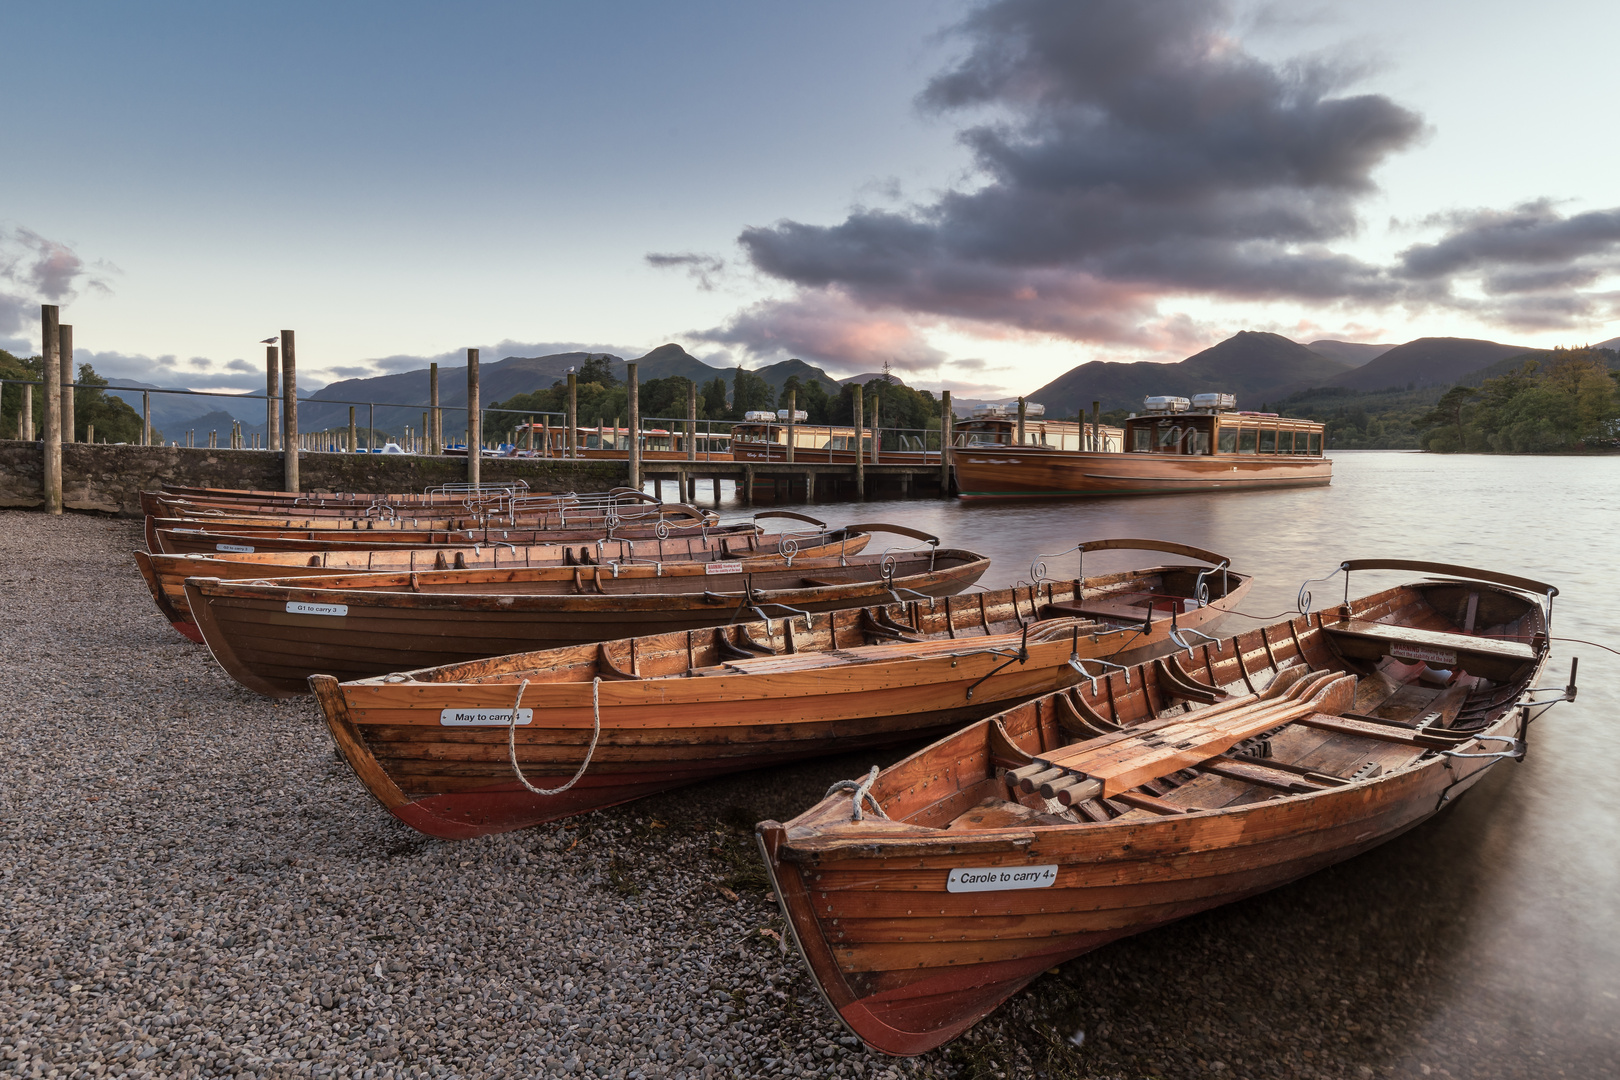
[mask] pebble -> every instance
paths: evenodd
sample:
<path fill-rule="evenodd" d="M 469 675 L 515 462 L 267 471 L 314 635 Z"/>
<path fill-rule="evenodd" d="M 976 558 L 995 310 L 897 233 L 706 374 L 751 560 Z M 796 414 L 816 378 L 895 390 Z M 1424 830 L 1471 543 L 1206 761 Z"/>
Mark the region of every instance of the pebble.
<path fill-rule="evenodd" d="M 789 946 L 781 916 L 767 897 L 751 824 L 764 816 L 783 819 L 814 803 L 833 780 L 856 776 L 875 761 L 854 755 L 716 781 L 526 831 L 464 842 L 437 841 L 412 832 L 383 811 L 338 758 L 310 701 L 267 701 L 236 685 L 159 616 L 129 555 L 140 543 L 139 525 L 92 516 L 0 511 L 10 557 L 0 578 L 5 694 L 0 696 L 0 1077 L 714 1077 L 1539 1076 L 1552 1042 L 1521 1034 L 1508 1046 L 1486 1018 L 1422 1043 L 1409 957 L 1355 948 L 1356 912 L 1333 907 L 1343 879 L 1302 894 L 1327 876 L 1103 949 L 1046 975 L 952 1045 L 910 1061 L 867 1053 L 828 1010 Z"/>

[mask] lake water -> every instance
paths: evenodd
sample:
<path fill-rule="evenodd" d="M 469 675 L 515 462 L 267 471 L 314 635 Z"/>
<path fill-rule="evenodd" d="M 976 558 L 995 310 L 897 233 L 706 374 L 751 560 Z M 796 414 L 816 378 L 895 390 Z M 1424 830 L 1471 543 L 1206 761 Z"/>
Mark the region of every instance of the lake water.
<path fill-rule="evenodd" d="M 1406 1056 L 1355 1055 L 1357 1043 L 1345 1036 L 1348 1076 L 1359 1066 L 1422 1075 L 1620 1076 L 1620 718 L 1620 655 L 1557 640 L 1542 684 L 1563 686 L 1572 656 L 1580 657 L 1579 700 L 1555 707 L 1531 728 L 1527 760 L 1503 765 L 1462 801 L 1421 828 L 1343 866 L 1231 909 L 1259 905 L 1286 938 L 1291 910 L 1310 920 L 1332 906 L 1343 940 L 1322 949 L 1340 969 L 1388 967 L 1392 950 L 1405 977 L 1386 991 L 1404 998 Z M 1220 552 L 1257 580 L 1243 608 L 1268 618 L 1293 609 L 1301 582 L 1329 574 L 1343 559 L 1377 557 L 1428 559 L 1519 574 L 1558 586 L 1552 633 L 1620 648 L 1620 458 L 1438 456 L 1371 451 L 1337 453 L 1332 487 L 1284 491 L 1034 503 L 968 504 L 945 500 L 823 504 L 799 508 L 829 521 L 891 521 L 934 532 L 946 543 L 992 555 L 991 588 L 1027 577 L 1034 554 L 1060 552 L 1083 539 L 1135 536 L 1175 540 Z M 1155 937 L 1234 932 L 1244 916 L 1215 914 L 1129 942 L 1133 956 L 1152 956 Z M 1352 578 L 1353 596 L 1396 583 L 1402 575 L 1364 573 Z M 1343 575 L 1313 589 L 1318 608 L 1343 597 Z M 1085 561 L 1088 576 L 1137 556 L 1103 553 Z M 1047 560 L 1052 576 L 1072 576 L 1073 555 Z M 1241 1014 L 1252 1018 L 1273 999 L 1268 992 L 1245 1004 Z M 728 518 L 744 510 L 729 498 L 721 508 Z M 1231 632 L 1253 625 L 1233 618 Z"/>

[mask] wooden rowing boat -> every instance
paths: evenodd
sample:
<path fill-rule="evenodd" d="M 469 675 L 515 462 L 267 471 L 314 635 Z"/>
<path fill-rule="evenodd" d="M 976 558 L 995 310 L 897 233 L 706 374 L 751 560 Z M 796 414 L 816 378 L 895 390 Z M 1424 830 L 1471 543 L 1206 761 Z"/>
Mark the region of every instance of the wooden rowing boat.
<path fill-rule="evenodd" d="M 651 524 L 635 523 L 610 527 L 588 521 L 575 528 L 542 528 L 496 525 L 450 529 L 411 529 L 389 528 L 364 529 L 288 528 L 216 524 L 212 519 L 182 520 L 146 518 L 145 529 L 148 550 L 168 554 L 253 553 L 263 551 L 298 551 L 361 550 L 394 547 L 462 547 L 495 543 L 516 545 L 589 542 L 598 539 L 656 539 L 694 536 L 710 541 L 717 537 L 749 535 L 754 529 L 749 523 L 717 524 L 705 519 L 660 520 Z"/>
<path fill-rule="evenodd" d="M 335 573 L 406 573 L 430 570 L 592 566 L 631 562 L 714 562 L 782 556 L 788 559 L 821 559 L 860 554 L 870 540 L 870 531 L 911 533 L 902 527 L 876 524 L 830 529 L 818 520 L 784 510 L 756 514 L 755 522 L 767 518 L 791 518 L 814 526 L 816 530 L 769 534 L 758 529 L 742 532 L 634 540 L 599 538 L 588 543 L 516 545 L 505 543 L 466 546 L 367 548 L 306 552 L 233 550 L 253 546 L 245 536 L 214 542 L 215 552 L 173 555 L 136 551 L 134 557 L 160 611 L 181 635 L 201 644 L 202 637 L 190 615 L 183 584 L 188 577 L 209 577 L 227 580 L 327 575 Z"/>
<path fill-rule="evenodd" d="M 687 504 L 652 504 L 640 503 L 603 507 L 592 506 L 574 507 L 562 502 L 549 501 L 537 506 L 493 513 L 479 509 L 468 515 L 374 518 L 239 515 L 225 512 L 200 514 L 192 517 L 149 517 L 160 528 L 184 527 L 205 523 L 212 528 L 227 528 L 239 532 L 317 531 L 339 537 L 350 532 L 403 533 L 480 530 L 509 528 L 542 531 L 567 530 L 589 530 L 612 531 L 621 526 L 625 528 L 712 522 L 716 514 Z M 445 508 L 429 508 L 442 515 Z"/>
<path fill-rule="evenodd" d="M 1251 579 L 1225 569 L 1225 559 L 1200 549 L 1153 540 L 1101 540 L 1084 547 L 1158 550 L 1219 565 L 1217 571 L 1185 562 L 1072 581 L 1048 581 L 990 592 L 849 609 L 807 620 L 803 616 L 530 653 L 345 683 L 320 675 L 310 681 L 338 745 L 365 786 L 400 820 L 432 836 L 463 838 L 513 829 L 643 796 L 720 774 L 829 753 L 885 746 L 945 731 L 1094 672 L 1169 648 L 1173 632 L 1210 627 L 1247 593 Z"/>
<path fill-rule="evenodd" d="M 855 607 L 899 596 L 944 597 L 973 586 L 989 567 L 989 559 L 966 550 L 937 550 L 814 560 L 763 560 L 428 571 L 394 574 L 359 574 L 244 581 L 189 577 L 184 584 L 187 603 L 198 629 L 219 664 L 242 685 L 265 695 L 283 697 L 308 693 L 308 676 L 321 673 L 348 680 L 493 656 L 734 623 L 739 620 Z"/>
<path fill-rule="evenodd" d="M 522 489 L 500 489 L 418 495 L 306 494 L 293 499 L 247 495 L 192 495 L 145 491 L 139 493 L 143 513 L 160 518 L 212 516 L 284 518 L 294 516 L 322 518 L 392 518 L 404 514 L 463 518 L 476 515 L 522 513 L 525 507 L 535 512 L 561 506 L 580 509 L 610 505 L 627 509 L 634 504 L 659 504 L 657 497 L 627 488 L 585 494 L 569 492 L 545 493 Z"/>
<path fill-rule="evenodd" d="M 801 952 L 834 1012 L 870 1047 L 891 1054 L 919 1054 L 954 1038 L 1043 971 L 1114 940 L 1283 884 L 1366 850 L 1426 820 L 1505 757 L 1523 755 L 1529 689 L 1546 662 L 1552 586 L 1506 575 L 1430 563 L 1366 561 L 1343 564 L 1345 569 L 1405 569 L 1447 576 L 1378 592 L 1332 611 L 1294 618 L 1058 691 L 966 728 L 859 783 L 834 793 L 785 825 L 768 820 L 757 828 L 765 861 Z"/>

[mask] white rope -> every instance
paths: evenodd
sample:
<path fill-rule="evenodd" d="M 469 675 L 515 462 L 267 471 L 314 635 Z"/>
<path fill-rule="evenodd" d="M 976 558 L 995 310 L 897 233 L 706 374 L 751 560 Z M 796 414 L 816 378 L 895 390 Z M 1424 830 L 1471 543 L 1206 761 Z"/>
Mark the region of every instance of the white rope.
<path fill-rule="evenodd" d="M 862 802 L 863 798 L 870 802 L 873 809 L 879 817 L 887 819 L 888 815 L 870 790 L 879 774 L 879 767 L 873 766 L 864 780 L 841 780 L 836 782 L 828 789 L 824 799 L 842 791 L 853 791 L 852 820 L 858 821 L 863 819 Z"/>
<path fill-rule="evenodd" d="M 520 685 L 508 727 L 508 740 L 510 761 L 516 776 L 527 790 L 537 795 L 548 796 L 561 794 L 573 787 L 584 774 L 593 757 L 601 731 L 599 696 L 600 677 L 595 677 L 592 686 L 593 735 L 585 758 L 572 778 L 560 787 L 552 789 L 537 788 L 528 781 L 517 761 L 515 750 L 515 730 L 523 694 L 529 682 L 526 678 Z"/>

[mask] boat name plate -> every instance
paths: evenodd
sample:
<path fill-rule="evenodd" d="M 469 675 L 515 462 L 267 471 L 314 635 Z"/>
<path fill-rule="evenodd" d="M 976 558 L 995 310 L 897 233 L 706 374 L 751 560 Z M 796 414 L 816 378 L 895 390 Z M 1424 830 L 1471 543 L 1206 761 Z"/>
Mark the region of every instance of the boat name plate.
<path fill-rule="evenodd" d="M 472 709 L 445 708 L 441 711 L 440 720 L 441 726 L 458 726 L 505 727 L 512 723 L 513 710 L 508 708 Z M 517 710 L 516 724 L 523 727 L 532 723 L 533 709 L 521 708 Z"/>
<path fill-rule="evenodd" d="M 1457 653 L 1453 651 L 1402 644 L 1396 644 L 1391 647 L 1390 652 L 1395 657 L 1407 660 L 1419 660 L 1447 667 L 1455 666 L 1458 661 Z"/>
<path fill-rule="evenodd" d="M 955 868 L 949 872 L 947 880 L 947 892 L 954 893 L 1027 889 L 1050 887 L 1055 882 L 1058 869 L 1056 864 L 1016 867 Z"/>
<path fill-rule="evenodd" d="M 332 616 L 343 617 L 347 615 L 348 609 L 346 604 L 331 604 L 294 601 L 288 601 L 285 606 L 286 613 L 290 614 Z"/>
<path fill-rule="evenodd" d="M 251 546 L 221 543 L 216 544 L 216 551 L 236 553 L 254 553 L 255 549 Z"/>
<path fill-rule="evenodd" d="M 705 575 L 724 574 L 735 574 L 744 572 L 741 564 L 737 562 L 713 562 L 705 563 Z"/>

